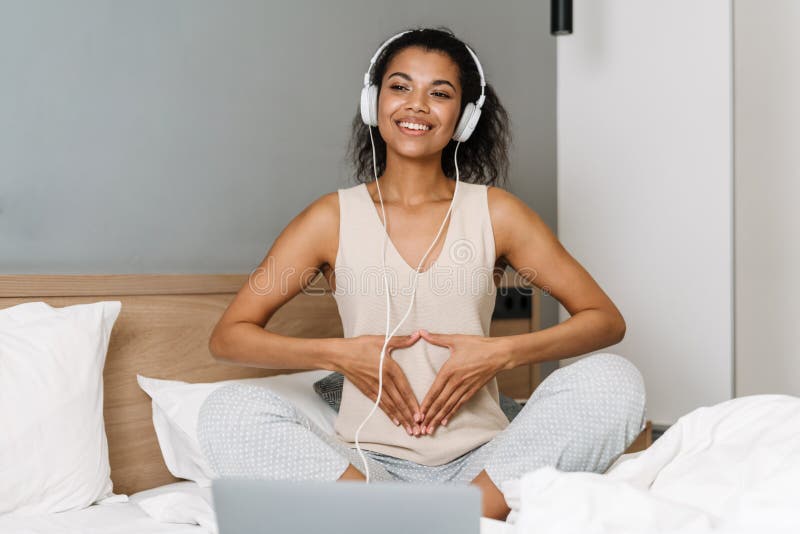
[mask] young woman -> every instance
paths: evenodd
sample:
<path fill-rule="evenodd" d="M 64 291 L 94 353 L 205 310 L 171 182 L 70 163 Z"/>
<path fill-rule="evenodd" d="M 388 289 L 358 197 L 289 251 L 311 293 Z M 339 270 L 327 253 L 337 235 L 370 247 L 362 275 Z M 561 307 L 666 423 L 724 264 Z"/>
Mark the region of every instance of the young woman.
<path fill-rule="evenodd" d="M 544 465 L 562 470 L 604 472 L 643 429 L 645 393 L 641 374 L 626 358 L 610 353 L 595 354 L 553 372 L 540 385 L 511 424 L 499 408 L 496 373 L 526 364 L 580 355 L 620 342 L 626 327 L 620 311 L 582 266 L 564 248 L 538 215 L 517 197 L 494 185 L 507 177 L 508 117 L 490 83 L 482 89 L 483 74 L 476 56 L 447 29 L 417 29 L 395 36 L 382 48 L 367 76 L 377 90 L 377 103 L 355 118 L 350 150 L 360 184 L 321 196 L 292 220 L 275 241 L 257 272 L 274 282 L 266 292 L 245 284 L 223 315 L 211 337 L 210 348 L 215 357 L 251 367 L 336 370 L 346 377 L 334 435 L 326 434 L 282 398 L 261 387 L 233 385 L 217 389 L 202 406 L 198 434 L 204 451 L 218 475 L 301 480 L 364 479 L 365 468 L 354 448 L 357 436 L 373 480 L 473 483 L 483 490 L 483 516 L 504 519 L 510 511 L 500 490 L 503 483 Z M 532 284 L 549 292 L 572 314 L 569 320 L 540 332 L 504 337 L 487 337 L 499 276 L 507 264 Z M 306 339 L 287 337 L 263 330 L 269 318 L 321 272 L 333 290 L 346 333 L 343 339 Z M 466 139 L 459 119 L 477 105 L 483 113 Z M 366 419 L 378 397 L 380 355 L 386 344 L 380 409 Z M 364 123 L 372 112 L 376 128 Z M 386 333 L 397 330 L 385 344 Z"/>

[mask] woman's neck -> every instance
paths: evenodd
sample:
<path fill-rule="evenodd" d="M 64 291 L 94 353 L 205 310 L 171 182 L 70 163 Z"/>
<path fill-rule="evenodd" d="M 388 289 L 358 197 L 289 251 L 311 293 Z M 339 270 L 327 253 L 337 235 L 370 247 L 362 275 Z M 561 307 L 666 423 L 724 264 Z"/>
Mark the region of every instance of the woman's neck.
<path fill-rule="evenodd" d="M 441 166 L 441 152 L 436 157 L 425 160 L 401 158 L 396 155 L 392 157 L 387 154 L 386 170 L 380 178 L 380 185 L 381 195 L 385 202 L 411 207 L 427 202 L 452 198 L 453 187 L 452 182 L 444 173 Z"/>

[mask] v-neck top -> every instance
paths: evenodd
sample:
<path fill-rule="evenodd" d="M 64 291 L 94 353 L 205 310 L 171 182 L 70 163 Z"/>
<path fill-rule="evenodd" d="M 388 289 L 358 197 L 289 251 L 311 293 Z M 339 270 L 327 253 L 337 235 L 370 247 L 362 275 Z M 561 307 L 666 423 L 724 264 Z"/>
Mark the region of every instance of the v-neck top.
<path fill-rule="evenodd" d="M 407 266 L 409 270 L 416 270 L 416 267 L 414 267 L 405 260 L 399 252 L 393 242 L 391 237 L 385 236 L 388 248 L 392 249 L 398 260 L 402 263 Z M 374 205 L 371 195 L 365 183 L 362 187 L 355 188 L 364 192 L 371 205 Z M 445 223 L 445 241 L 441 250 L 445 250 L 448 245 L 449 241 L 447 238 L 450 234 L 449 229 L 449 223 Z M 374 213 L 376 222 L 382 227 L 383 227 L 381 216 L 376 208 L 371 211 Z M 438 257 L 428 268 L 423 271 L 420 271 L 420 275 L 428 272 L 431 267 L 438 265 Z M 461 190 L 462 182 L 459 185 L 459 193 Z M 435 245 L 431 251 L 436 248 Z"/>
<path fill-rule="evenodd" d="M 497 288 L 494 284 L 495 245 L 488 206 L 487 185 L 459 182 L 441 250 L 432 265 L 417 275 L 417 288 L 412 309 L 405 321 L 394 335 L 403 336 L 423 328 L 433 333 L 478 335 L 488 337 Z M 366 185 L 362 184 L 338 190 L 340 213 L 339 244 L 334 268 L 336 287 L 333 293 L 342 322 L 345 338 L 367 335 L 386 336 L 386 298 L 381 258 L 385 236 L 381 218 Z M 487 442 L 509 424 L 500 407 L 497 380 L 493 378 L 456 412 L 446 427 L 439 426 L 433 434 L 420 437 L 409 436 L 403 426 L 396 426 L 379 407 L 358 435 L 361 448 L 431 466 L 444 464 Z M 440 368 L 449 357 L 450 349 L 420 339 L 410 347 L 392 350 L 391 356 L 405 373 L 419 403 L 424 399 Z M 390 333 L 406 313 L 410 302 L 416 269 L 405 261 L 387 237 L 385 262 L 391 303 Z M 339 412 L 334 425 L 337 438 L 355 447 L 355 432 L 375 403 L 345 378 Z M 389 227 L 397 231 L 389 218 Z"/>

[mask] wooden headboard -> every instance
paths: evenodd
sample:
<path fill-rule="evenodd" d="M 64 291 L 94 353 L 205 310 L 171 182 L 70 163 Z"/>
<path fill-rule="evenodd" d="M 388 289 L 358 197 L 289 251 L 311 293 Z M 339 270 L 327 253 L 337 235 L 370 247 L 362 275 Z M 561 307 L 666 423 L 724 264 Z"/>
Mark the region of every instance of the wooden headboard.
<path fill-rule="evenodd" d="M 121 312 L 113 329 L 104 370 L 104 415 L 114 492 L 129 494 L 177 481 L 168 471 L 163 461 L 152 422 L 151 400 L 138 386 L 136 375 L 193 382 L 204 382 L 275 375 L 291 371 L 273 370 L 222 363 L 213 359 L 207 346 L 211 331 L 227 306 L 249 277 L 244 274 L 216 274 L 212 275 L 0 275 L 0 309 L 29 301 L 43 301 L 55 307 L 109 300 L 121 300 Z M 267 330 L 290 336 L 311 338 L 342 337 L 343 331 L 335 300 L 324 276 L 318 276 L 310 286 L 278 310 L 266 326 Z M 540 381 L 538 365 L 506 371 L 497 376 L 500 389 L 507 395 L 526 399 Z M 493 320 L 491 335 L 509 335 L 538 329 L 539 291 L 534 294 L 532 317 L 525 319 Z M 500 285 L 509 285 L 510 279 L 505 274 Z"/>
<path fill-rule="evenodd" d="M 128 494 L 177 481 L 166 468 L 157 441 L 153 424 L 150 398 L 138 386 L 136 375 L 193 382 L 204 382 L 275 375 L 286 371 L 272 370 L 221 363 L 214 360 L 207 347 L 211 331 L 230 301 L 247 280 L 247 275 L 0 275 L 0 309 L 29 301 L 43 301 L 55 307 L 109 300 L 121 300 L 121 311 L 113 329 L 104 370 L 104 414 L 114 492 Z M 317 293 L 301 293 L 276 312 L 267 325 L 268 330 L 299 337 L 342 337 L 343 333 L 337 307 L 323 276 L 310 287 Z"/>

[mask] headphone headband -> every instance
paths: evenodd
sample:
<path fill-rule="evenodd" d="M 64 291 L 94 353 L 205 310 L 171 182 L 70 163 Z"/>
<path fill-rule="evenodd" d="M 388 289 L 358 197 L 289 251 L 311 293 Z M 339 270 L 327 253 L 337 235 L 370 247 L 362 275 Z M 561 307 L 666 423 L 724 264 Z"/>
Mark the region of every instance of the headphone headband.
<path fill-rule="evenodd" d="M 370 78 L 374 65 L 381 53 L 389 44 L 403 35 L 412 31 L 413 30 L 406 30 L 395 35 L 386 40 L 377 50 L 370 60 L 370 63 L 368 69 L 365 74 L 363 84 L 365 88 L 370 85 Z M 482 105 L 485 99 L 484 90 L 485 84 L 485 78 L 481 63 L 476 55 L 468 45 L 464 44 L 467 50 L 473 59 L 478 71 L 480 77 L 481 93 L 476 105 L 479 109 Z"/>
<path fill-rule="evenodd" d="M 372 84 L 370 79 L 376 61 L 387 45 L 402 36 L 416 30 L 406 30 L 395 35 L 386 40 L 372 56 L 368 69 L 364 75 L 360 106 L 362 121 L 369 126 L 378 126 L 378 86 Z M 481 94 L 477 100 L 466 104 L 453 133 L 453 139 L 459 142 L 464 142 L 468 140 L 475 128 L 481 115 L 481 109 L 485 99 L 485 88 L 486 84 L 483 69 L 477 56 L 467 44 L 463 43 L 477 67 L 480 78 Z"/>
<path fill-rule="evenodd" d="M 384 42 L 378 49 L 374 54 L 370 60 L 370 63 L 367 71 L 364 76 L 364 80 L 363 84 L 366 88 L 370 83 L 370 77 L 374 64 L 382 51 L 393 41 L 405 34 L 411 32 L 408 30 L 399 33 L 391 37 Z"/>

